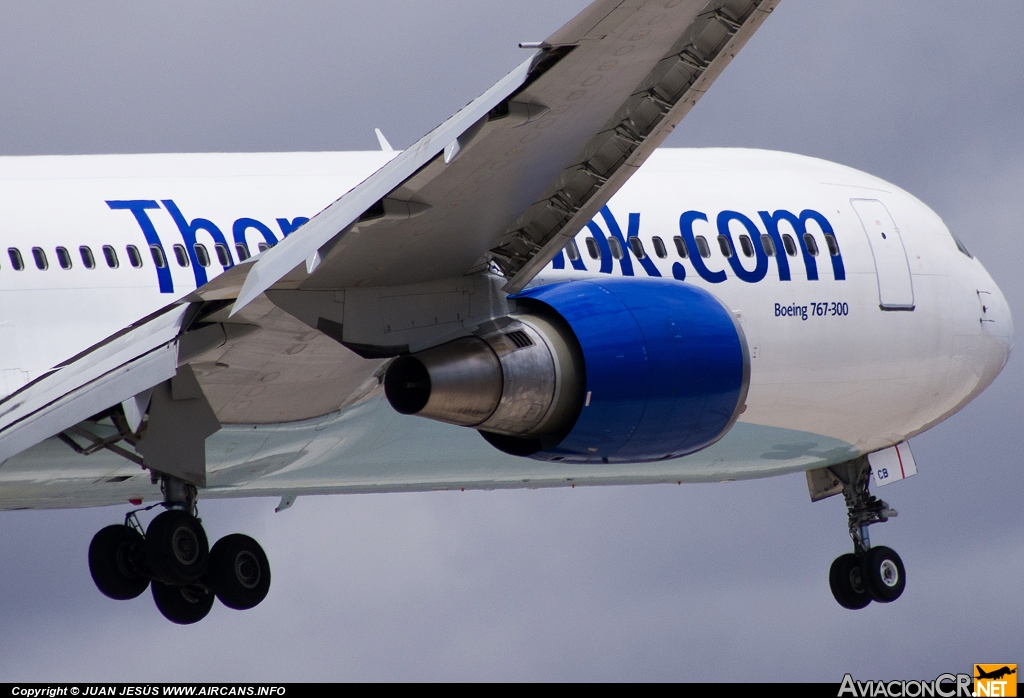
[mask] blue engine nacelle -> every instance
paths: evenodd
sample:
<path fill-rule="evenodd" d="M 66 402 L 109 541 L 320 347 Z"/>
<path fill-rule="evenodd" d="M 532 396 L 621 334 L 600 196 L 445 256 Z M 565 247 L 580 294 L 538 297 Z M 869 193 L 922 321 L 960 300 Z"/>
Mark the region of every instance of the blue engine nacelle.
<path fill-rule="evenodd" d="M 730 311 L 708 292 L 689 284 L 663 279 L 614 278 L 573 281 L 528 289 L 516 296 L 521 313 L 481 329 L 478 335 L 395 360 L 384 379 L 388 400 L 400 412 L 477 428 L 492 445 L 506 452 L 542 460 L 581 462 L 645 462 L 681 456 L 700 450 L 720 439 L 731 427 L 744 407 L 749 381 L 749 356 L 743 332 Z"/>

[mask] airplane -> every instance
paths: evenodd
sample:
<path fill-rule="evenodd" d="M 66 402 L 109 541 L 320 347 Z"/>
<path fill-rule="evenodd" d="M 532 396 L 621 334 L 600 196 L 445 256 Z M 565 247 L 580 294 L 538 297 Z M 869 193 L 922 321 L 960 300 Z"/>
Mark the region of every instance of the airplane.
<path fill-rule="evenodd" d="M 526 45 L 528 60 L 408 149 L 341 153 L 195 154 L 0 157 L 0 215 L 10 236 L 0 244 L 0 394 L 0 509 L 132 506 L 121 522 L 98 531 L 89 548 L 90 574 L 103 595 L 124 601 L 150 591 L 160 613 L 176 624 L 198 623 L 218 599 L 230 609 L 253 609 L 270 593 L 270 562 L 256 540 L 236 533 L 211 544 L 198 517 L 199 498 L 274 496 L 285 509 L 301 495 L 722 481 L 805 472 L 812 501 L 843 494 L 854 549 L 832 562 L 829 586 L 838 603 L 849 610 L 896 600 L 906 588 L 906 570 L 895 550 L 871 545 L 868 527 L 896 515 L 869 487 L 913 470 L 907 441 L 959 411 L 994 380 L 1007 361 L 1014 333 L 1007 302 L 990 275 L 930 209 L 908 192 L 864 172 L 809 157 L 749 149 L 657 149 L 776 6 L 778 0 L 597 0 L 544 41 Z M 157 512 L 144 528 L 138 515 Z"/>

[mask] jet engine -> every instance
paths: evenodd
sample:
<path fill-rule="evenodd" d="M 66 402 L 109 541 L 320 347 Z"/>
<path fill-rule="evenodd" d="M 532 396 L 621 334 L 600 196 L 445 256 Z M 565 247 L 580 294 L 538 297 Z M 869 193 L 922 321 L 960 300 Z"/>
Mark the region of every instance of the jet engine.
<path fill-rule="evenodd" d="M 644 462 L 687 455 L 714 443 L 727 432 L 742 411 L 749 382 L 749 357 L 743 332 L 730 311 L 711 294 L 692 285 L 663 279 L 616 278 L 572 281 L 529 289 L 515 296 L 520 312 L 484 325 L 473 335 L 394 360 L 383 381 L 388 401 L 399 412 L 477 429 L 492 445 L 508 453 L 544 460 L 583 462 Z"/>

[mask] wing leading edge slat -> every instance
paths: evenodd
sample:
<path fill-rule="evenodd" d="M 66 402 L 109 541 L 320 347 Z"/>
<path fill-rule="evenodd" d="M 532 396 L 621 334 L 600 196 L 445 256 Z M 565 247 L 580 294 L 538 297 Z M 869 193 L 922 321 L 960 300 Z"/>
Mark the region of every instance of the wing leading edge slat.
<path fill-rule="evenodd" d="M 774 7 L 779 0 L 598 0 L 541 44 L 542 49 L 487 92 L 364 181 L 255 262 L 240 287 L 233 313 L 270 288 L 315 290 L 391 286 L 450 278 L 490 268 L 507 276 L 506 291 L 520 290 L 599 209 L 678 123 Z"/>
<path fill-rule="evenodd" d="M 524 83 L 528 75 L 532 60 L 528 60 L 519 66 L 497 84 L 417 142 L 304 225 L 300 234 L 294 234 L 281 244 L 263 254 L 250 270 L 241 288 L 233 312 L 237 312 L 293 269 L 320 254 L 320 249 L 362 216 L 378 205 L 383 208 L 386 195 L 411 176 Z"/>
<path fill-rule="evenodd" d="M 509 280 L 504 289 L 511 294 L 520 291 L 599 210 L 661 143 L 696 103 L 708 87 L 767 17 L 779 0 L 728 0 L 708 4 L 649 72 L 604 128 L 588 142 L 578 162 L 563 170 L 558 179 L 489 253 Z M 616 27 L 623 34 L 639 35 L 657 16 L 643 15 L 638 11 Z"/>

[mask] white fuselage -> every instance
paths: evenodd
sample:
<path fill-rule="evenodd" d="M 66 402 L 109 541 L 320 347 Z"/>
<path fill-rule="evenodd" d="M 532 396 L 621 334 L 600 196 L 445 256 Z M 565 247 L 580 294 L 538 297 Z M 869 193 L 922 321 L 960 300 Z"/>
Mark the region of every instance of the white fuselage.
<path fill-rule="evenodd" d="M 298 423 L 258 426 L 228 425 L 208 440 L 209 497 L 469 487 L 530 487 L 581 484 L 715 480 L 769 475 L 829 465 L 903 441 L 948 417 L 992 382 L 1006 361 L 1012 341 L 1012 321 L 1005 300 L 982 264 L 962 251 L 938 216 L 913 196 L 877 178 L 839 165 L 800 156 L 753 149 L 658 150 L 575 240 L 579 255 L 561 254 L 533 283 L 540 284 L 602 274 L 675 277 L 708 289 L 738 316 L 751 356 L 750 390 L 741 420 L 723 440 L 698 454 L 659 463 L 593 466 L 545 463 L 506 456 L 490 448 L 472 431 L 394 414 L 377 391 L 347 410 Z M 240 241 L 255 255 L 261 242 L 279 240 L 394 156 L 388 152 L 0 158 L 0 390 L 5 394 L 222 272 L 217 245 L 238 264 Z M 108 452 L 81 457 L 53 438 L 0 465 L 0 507 L 97 505 L 158 496 L 141 469 Z M 150 252 L 155 236 L 167 254 L 167 268 L 158 271 Z M 761 258 L 761 235 L 775 239 L 775 257 Z M 795 230 L 785 212 L 805 216 L 806 230 Z M 731 247 L 720 247 L 721 219 L 732 238 Z M 185 246 L 187 267 L 175 260 L 174 245 Z M 639 237 L 643 258 L 629 249 L 629 236 Z M 84 265 L 81 247 L 90 248 L 96 267 Z M 25 269 L 15 270 L 10 247 L 19 251 Z M 117 253 L 117 269 L 108 266 L 105 245 Z M 621 234 L 622 255 L 604 239 Z M 70 269 L 62 269 L 58 246 L 70 255 Z M 129 245 L 138 250 L 142 266 L 133 267 Z M 683 237 L 687 255 L 681 258 L 674 237 Z"/>

